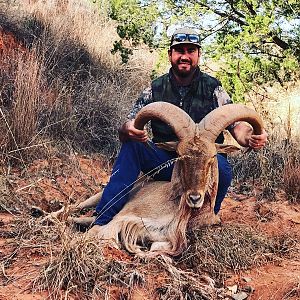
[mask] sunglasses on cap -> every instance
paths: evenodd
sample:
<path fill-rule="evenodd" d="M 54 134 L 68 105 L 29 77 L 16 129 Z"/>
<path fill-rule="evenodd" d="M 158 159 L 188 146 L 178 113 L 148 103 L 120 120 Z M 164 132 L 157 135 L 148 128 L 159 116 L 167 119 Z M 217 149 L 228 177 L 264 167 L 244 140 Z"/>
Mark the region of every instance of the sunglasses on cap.
<path fill-rule="evenodd" d="M 199 44 L 200 44 L 200 39 L 199 35 L 195 34 L 177 33 L 172 36 L 171 45 L 175 42 L 179 43 L 182 42 L 188 41 L 192 43 Z"/>

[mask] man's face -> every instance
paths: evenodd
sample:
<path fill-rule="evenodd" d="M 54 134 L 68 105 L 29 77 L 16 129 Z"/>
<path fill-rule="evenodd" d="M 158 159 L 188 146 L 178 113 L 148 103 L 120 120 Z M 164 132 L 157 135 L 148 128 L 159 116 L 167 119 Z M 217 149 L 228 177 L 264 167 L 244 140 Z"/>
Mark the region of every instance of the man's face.
<path fill-rule="evenodd" d="M 194 71 L 198 65 L 199 60 L 200 56 L 200 50 L 196 45 L 190 44 L 180 44 L 175 46 L 174 46 L 170 49 L 168 53 L 169 57 L 169 60 L 172 66 L 174 73 L 178 76 L 183 78 L 187 77 L 194 72 Z"/>

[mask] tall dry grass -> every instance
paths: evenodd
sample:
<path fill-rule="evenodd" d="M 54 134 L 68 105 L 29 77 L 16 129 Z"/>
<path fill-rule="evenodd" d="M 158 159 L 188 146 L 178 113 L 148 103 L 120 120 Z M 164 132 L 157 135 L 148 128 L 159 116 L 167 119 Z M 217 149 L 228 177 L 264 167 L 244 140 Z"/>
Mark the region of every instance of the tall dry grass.
<path fill-rule="evenodd" d="M 10 3 L 1 6 L 0 25 L 5 28 L 6 33 L 10 31 L 23 46 L 25 53 L 22 61 L 14 57 L 9 57 L 10 53 L 6 53 L 8 60 L 12 60 L 11 66 L 1 73 L 1 81 L 6 88 L 5 93 L 1 93 L 1 108 L 3 112 L 0 121 L 6 137 L 10 137 L 10 141 L 2 144 L 2 153 L 9 154 L 16 153 L 24 160 L 26 156 L 23 150 L 30 148 L 33 155 L 38 147 L 33 150 L 33 146 L 41 145 L 43 141 L 55 140 L 55 145 L 71 147 L 77 151 L 97 152 L 101 151 L 113 157 L 119 146 L 117 135 L 117 129 L 124 120 L 133 102 L 144 87 L 148 85 L 154 60 L 153 55 L 146 49 L 137 49 L 128 65 L 122 65 L 119 57 L 110 53 L 116 35 L 114 22 L 110 21 L 104 8 L 99 9 L 89 1 L 75 1 L 71 0 L 57 2 L 31 1 L 16 1 L 14 5 Z"/>
<path fill-rule="evenodd" d="M 288 200 L 292 202 L 300 202 L 300 195 L 299 191 L 300 181 L 299 173 L 300 161 L 300 138 L 298 128 L 300 112 L 300 105 L 297 106 L 295 100 L 293 105 L 289 104 L 291 103 L 287 96 L 289 93 L 282 89 L 281 92 L 276 91 L 274 94 L 268 93 L 268 98 L 252 97 L 252 103 L 264 121 L 266 129 L 269 135 L 266 147 L 258 151 L 252 151 L 246 155 L 242 153 L 232 158 L 232 162 L 235 180 L 238 192 L 244 192 L 248 194 L 255 194 L 260 199 L 276 200 L 281 199 L 277 196 L 284 192 Z M 289 89 L 290 95 L 296 95 L 293 90 L 300 90 L 299 84 L 295 89 Z M 261 189 L 254 189 L 255 185 Z"/>
<path fill-rule="evenodd" d="M 30 152 L 30 148 L 34 147 L 35 139 L 38 128 L 38 123 L 39 113 L 42 107 L 42 103 L 45 93 L 45 80 L 43 76 L 43 70 L 41 62 L 37 59 L 34 53 L 27 52 L 25 48 L 18 44 L 13 37 L 5 34 L 5 32 L 1 31 L 3 45 L 0 54 L 1 59 L 0 78 L 1 83 L 0 100 L 0 124 L 1 132 L 0 137 L 1 153 L 5 152 L 10 157 L 24 162 L 24 157 Z M 8 44 L 8 48 L 4 46 Z"/>

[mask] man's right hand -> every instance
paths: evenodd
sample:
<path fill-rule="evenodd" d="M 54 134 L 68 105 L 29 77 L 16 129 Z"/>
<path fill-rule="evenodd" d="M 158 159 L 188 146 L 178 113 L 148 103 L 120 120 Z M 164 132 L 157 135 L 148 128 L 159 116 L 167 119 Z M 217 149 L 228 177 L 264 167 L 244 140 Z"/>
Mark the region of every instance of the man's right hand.
<path fill-rule="evenodd" d="M 126 122 L 120 127 L 119 132 L 119 138 L 121 142 L 124 142 L 130 139 L 134 141 L 143 142 L 147 142 L 148 138 L 148 135 L 146 130 L 140 130 L 135 128 L 134 125 L 134 119 Z"/>

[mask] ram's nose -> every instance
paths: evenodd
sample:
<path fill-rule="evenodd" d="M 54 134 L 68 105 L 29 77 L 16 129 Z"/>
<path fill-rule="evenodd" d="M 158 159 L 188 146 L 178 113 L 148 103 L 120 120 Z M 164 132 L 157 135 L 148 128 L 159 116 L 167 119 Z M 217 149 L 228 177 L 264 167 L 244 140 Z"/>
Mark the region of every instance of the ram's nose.
<path fill-rule="evenodd" d="M 191 203 L 195 205 L 201 198 L 201 195 L 199 194 L 189 194 L 189 196 L 188 196 Z"/>
<path fill-rule="evenodd" d="M 195 204 L 200 200 L 201 196 L 199 195 L 197 195 L 189 194 L 189 198 L 191 202 L 191 203 Z"/>
<path fill-rule="evenodd" d="M 197 208 L 197 209 L 201 208 L 204 202 L 204 194 L 200 193 L 196 192 L 198 193 L 193 192 L 195 193 L 189 193 L 188 196 L 187 204 L 192 208 Z"/>

